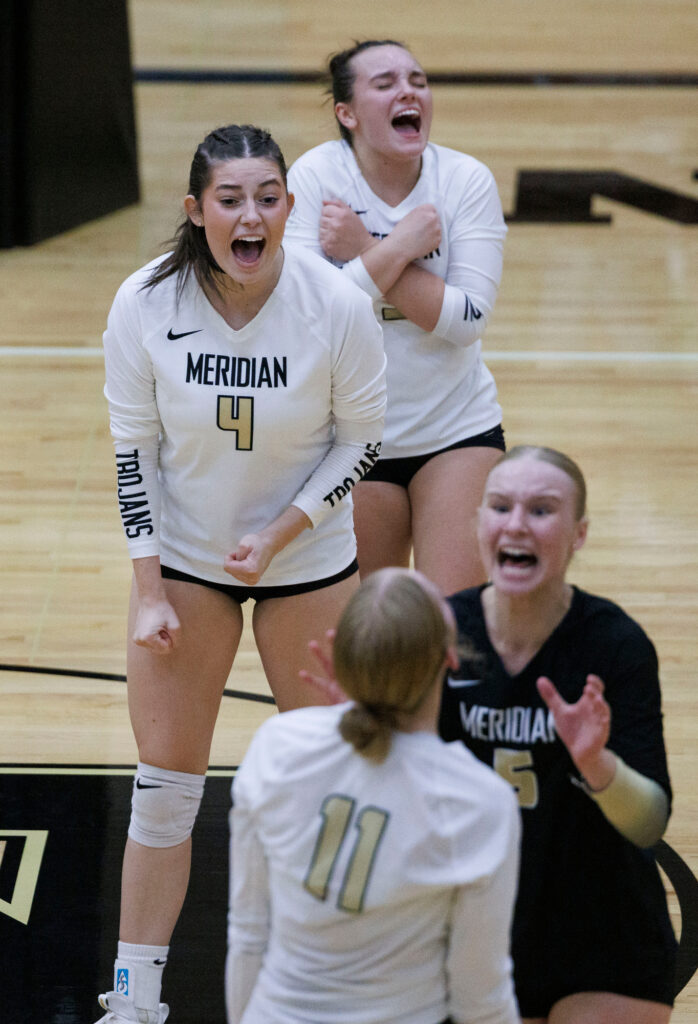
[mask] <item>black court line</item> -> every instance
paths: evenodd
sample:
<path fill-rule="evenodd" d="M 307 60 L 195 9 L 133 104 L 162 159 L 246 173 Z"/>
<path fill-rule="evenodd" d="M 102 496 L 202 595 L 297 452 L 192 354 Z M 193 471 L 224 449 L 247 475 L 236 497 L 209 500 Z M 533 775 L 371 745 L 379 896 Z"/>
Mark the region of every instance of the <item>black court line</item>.
<path fill-rule="evenodd" d="M 427 73 L 431 85 L 515 87 L 540 87 L 563 86 L 583 87 L 692 88 L 698 86 L 698 74 L 665 72 L 561 72 L 541 71 L 501 73 L 497 72 L 475 72 L 442 71 Z M 328 79 L 325 71 L 278 69 L 206 69 L 184 68 L 133 68 L 134 82 L 146 83 L 233 84 L 328 84 Z"/>
<path fill-rule="evenodd" d="M 673 887 L 679 903 L 681 916 L 681 927 L 675 984 L 675 995 L 682 991 L 694 975 L 698 967 L 698 881 L 689 867 L 676 851 L 662 839 L 654 849 L 657 861 L 667 875 Z"/>
<path fill-rule="evenodd" d="M 107 673 L 93 671 L 35 666 L 4 664 L 0 664 L 0 671 L 7 671 L 22 672 L 32 674 L 41 674 L 122 682 L 126 682 L 126 676 L 122 674 Z M 225 688 L 223 692 L 223 696 L 256 702 L 275 704 L 274 698 L 270 695 Z"/>

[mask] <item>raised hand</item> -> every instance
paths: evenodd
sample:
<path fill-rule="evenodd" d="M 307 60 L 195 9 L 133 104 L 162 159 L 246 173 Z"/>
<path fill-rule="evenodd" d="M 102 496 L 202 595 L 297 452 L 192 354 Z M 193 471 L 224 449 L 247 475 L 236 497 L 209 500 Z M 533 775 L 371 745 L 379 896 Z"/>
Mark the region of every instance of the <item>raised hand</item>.
<path fill-rule="evenodd" d="M 344 703 L 348 698 L 334 676 L 334 668 L 332 654 L 332 648 L 336 632 L 333 628 L 326 631 L 325 636 L 329 653 L 324 650 L 318 641 L 310 641 L 308 648 L 320 665 L 321 673 L 311 673 L 306 670 L 300 670 L 299 675 L 303 681 L 312 685 L 318 690 L 332 703 Z"/>
<path fill-rule="evenodd" d="M 537 681 L 538 691 L 553 715 L 557 733 L 567 748 L 577 768 L 594 791 L 602 789 L 612 780 L 615 770 L 615 758 L 606 746 L 610 735 L 611 715 L 610 708 L 603 695 L 605 686 L 599 676 L 589 674 L 580 700 L 573 704 L 567 703 L 561 696 L 550 679 L 541 676 Z"/>

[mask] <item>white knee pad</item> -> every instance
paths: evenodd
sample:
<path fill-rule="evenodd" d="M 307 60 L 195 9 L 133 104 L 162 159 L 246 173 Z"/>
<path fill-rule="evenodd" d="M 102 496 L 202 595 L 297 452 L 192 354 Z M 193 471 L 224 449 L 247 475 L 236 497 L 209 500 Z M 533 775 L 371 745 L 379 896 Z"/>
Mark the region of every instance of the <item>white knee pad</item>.
<path fill-rule="evenodd" d="M 177 846 L 191 835 L 203 793 L 205 776 L 178 772 L 155 767 L 139 762 L 133 786 L 131 816 L 128 832 L 129 837 L 144 846 L 160 848 Z"/>

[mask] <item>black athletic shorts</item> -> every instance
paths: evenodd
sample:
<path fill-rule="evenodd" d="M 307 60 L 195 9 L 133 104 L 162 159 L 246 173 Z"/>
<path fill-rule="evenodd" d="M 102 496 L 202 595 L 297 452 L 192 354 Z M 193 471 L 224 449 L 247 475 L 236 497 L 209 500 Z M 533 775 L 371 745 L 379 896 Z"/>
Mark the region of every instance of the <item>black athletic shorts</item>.
<path fill-rule="evenodd" d="M 273 598 L 298 595 L 327 587 L 351 576 L 358 571 L 358 564 L 355 558 L 345 569 L 330 577 L 298 584 L 274 586 L 251 586 L 228 584 L 208 580 L 193 576 L 172 568 L 162 565 L 161 574 L 163 578 L 177 580 L 202 585 L 218 591 L 227 595 L 242 605 L 249 597 L 257 601 Z"/>
<path fill-rule="evenodd" d="M 600 949 L 591 941 L 581 955 L 573 958 L 567 950 L 557 949 L 547 962 L 532 951 L 530 957 L 520 952 L 514 959 L 514 974 L 515 988 L 521 1017 L 547 1018 L 553 1006 L 561 999 L 581 992 L 606 992 L 637 999 L 673 1005 L 675 958 L 673 949 L 654 945 L 649 951 L 635 943 L 622 952 L 600 943 Z"/>
<path fill-rule="evenodd" d="M 406 489 L 414 476 L 426 463 L 436 456 L 449 451 L 470 447 L 491 447 L 505 452 L 506 448 L 503 428 L 499 425 L 489 430 L 454 443 L 446 447 L 426 454 L 396 458 L 380 458 L 361 480 L 363 481 L 393 483 Z"/>

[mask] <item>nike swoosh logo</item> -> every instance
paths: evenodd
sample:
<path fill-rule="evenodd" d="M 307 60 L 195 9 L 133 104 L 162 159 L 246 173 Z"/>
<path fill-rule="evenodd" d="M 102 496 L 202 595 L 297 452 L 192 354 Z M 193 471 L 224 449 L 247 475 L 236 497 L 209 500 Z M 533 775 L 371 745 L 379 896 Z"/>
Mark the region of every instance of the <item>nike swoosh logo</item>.
<path fill-rule="evenodd" d="M 167 959 L 156 959 L 153 961 L 154 965 L 164 965 L 167 963 Z"/>
<path fill-rule="evenodd" d="M 203 329 L 199 329 L 180 333 L 174 333 L 172 329 L 170 329 L 167 334 L 167 338 L 170 340 L 177 340 L 182 338 L 196 333 L 200 333 Z"/>
<path fill-rule="evenodd" d="M 136 780 L 136 788 L 140 789 L 153 788 L 162 788 L 162 785 L 143 784 L 138 777 Z"/>
<path fill-rule="evenodd" d="M 366 210 L 354 210 L 353 212 L 358 215 L 360 215 L 364 214 L 368 212 L 368 209 L 364 209 Z"/>
<path fill-rule="evenodd" d="M 447 685 L 452 688 L 456 689 L 472 687 L 480 684 L 483 680 L 479 679 L 456 679 L 448 675 L 447 678 Z"/>

